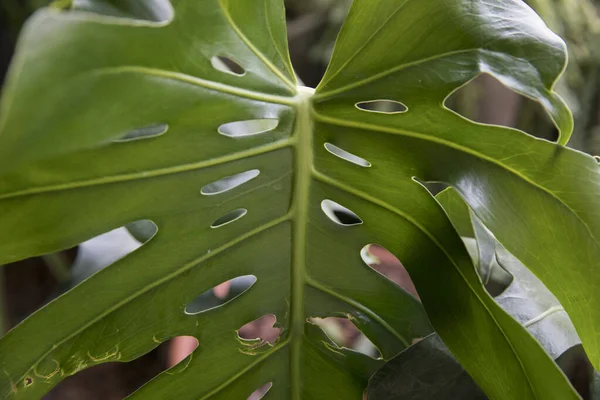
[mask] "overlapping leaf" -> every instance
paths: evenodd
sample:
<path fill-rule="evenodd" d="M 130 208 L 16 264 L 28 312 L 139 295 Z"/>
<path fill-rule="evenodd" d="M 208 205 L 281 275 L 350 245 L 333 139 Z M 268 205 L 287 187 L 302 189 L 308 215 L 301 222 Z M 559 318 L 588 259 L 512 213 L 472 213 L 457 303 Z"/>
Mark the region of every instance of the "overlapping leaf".
<path fill-rule="evenodd" d="M 563 307 L 553 294 L 513 255 L 503 247 L 471 212 L 455 190 L 448 188 L 435 196 L 449 215 L 450 219 L 460 233 L 464 235 L 463 239 L 471 256 L 478 267 L 480 277 L 487 290 L 495 299 L 498 304 L 526 328 L 542 345 L 550 356 L 556 360 L 569 349 L 581 344 L 573 325 Z M 468 225 L 474 226 L 469 231 Z"/>
<path fill-rule="evenodd" d="M 556 299 L 514 256 L 509 253 L 491 237 L 482 239 L 478 235 L 478 242 L 471 238 L 463 238 L 471 255 L 480 267 L 481 278 L 483 282 L 488 278 L 487 286 L 496 289 L 503 285 L 503 292 L 495 297 L 496 302 L 526 328 L 542 345 L 548 354 L 557 361 L 563 371 L 571 373 L 571 377 L 578 383 L 581 390 L 586 381 L 585 360 L 578 347 L 579 341 L 571 322 L 561 306 Z M 371 400 L 385 400 L 409 398 L 414 400 L 423 399 L 429 400 L 454 398 L 467 399 L 487 399 L 480 389 L 450 353 L 437 334 L 432 334 L 405 350 L 386 364 L 371 378 L 368 393 Z M 456 193 L 449 188 L 436 196 L 450 214 L 452 222 L 464 231 L 470 220 L 468 209 L 458 213 L 457 205 L 465 205 Z M 480 249 L 491 244 L 492 259 L 486 267 L 482 265 L 479 255 L 490 251 Z M 502 279 L 494 285 L 490 285 L 499 275 Z M 497 271 L 501 271 L 509 276 L 508 284 L 506 278 Z M 584 367 L 576 364 L 584 362 Z M 591 382 L 592 374 L 587 378 Z"/>
<path fill-rule="evenodd" d="M 379 370 L 371 380 L 368 393 L 369 400 L 399 400 L 403 399 L 420 400 L 436 400 L 455 399 L 486 400 L 487 398 L 471 378 L 455 359 L 441 340 L 438 335 L 432 334 L 405 350 Z"/>
<path fill-rule="evenodd" d="M 127 6 L 84 7 L 98 12 L 43 10 L 25 28 L 3 95 L 0 117 L 0 264 L 68 247 L 132 221 L 151 220 L 159 227 L 156 235 L 139 249 L 95 275 L 32 316 L 0 341 L 0 388 L 8 398 L 36 398 L 65 377 L 96 363 L 131 360 L 176 335 L 194 335 L 201 344 L 191 357 L 136 392 L 136 398 L 242 398 L 269 381 L 273 398 L 359 398 L 379 361 L 333 345 L 307 317 L 346 315 L 371 339 L 386 360 L 432 330 L 418 301 L 364 265 L 359 253 L 366 244 L 379 243 L 397 255 L 410 272 L 432 324 L 461 363 L 491 398 L 546 399 L 577 398 L 570 385 L 536 341 L 486 294 L 461 239 L 435 199 L 415 179 L 451 183 L 498 238 L 553 290 L 570 314 L 594 362 L 598 364 L 594 310 L 599 298 L 592 290 L 599 280 L 592 267 L 600 252 L 597 242 L 598 167 L 593 159 L 514 130 L 474 124 L 442 107 L 444 99 L 454 90 L 483 72 L 493 74 L 508 86 L 541 102 L 558 124 L 563 144 L 573 128 L 569 111 L 551 88 L 565 65 L 564 46 L 520 0 L 415 0 L 355 1 L 340 36 L 328 72 L 316 92 L 297 87 L 287 53 L 282 2 L 274 0 L 174 0 L 172 13 L 166 1 L 156 1 L 156 13 Z M 195 316 L 184 313 L 193 298 L 227 279 L 254 274 L 258 281 L 239 297 L 221 307 Z M 265 314 L 275 314 L 284 333 L 273 347 L 239 340 L 234 329 Z M 257 169 L 260 174 L 226 191 L 208 193 L 201 189 Z M 369 111 L 368 102 L 385 99 L 394 114 Z"/>

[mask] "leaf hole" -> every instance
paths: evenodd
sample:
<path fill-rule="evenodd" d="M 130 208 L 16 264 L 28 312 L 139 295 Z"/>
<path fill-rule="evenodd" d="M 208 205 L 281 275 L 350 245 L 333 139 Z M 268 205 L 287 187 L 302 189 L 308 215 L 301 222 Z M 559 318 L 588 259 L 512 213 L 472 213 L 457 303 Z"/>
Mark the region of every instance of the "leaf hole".
<path fill-rule="evenodd" d="M 201 189 L 201 193 L 208 196 L 220 194 L 224 193 L 244 184 L 257 177 L 261 172 L 257 169 L 253 169 L 242 173 L 226 177 L 219 180 L 211 183 L 205 186 Z"/>
<path fill-rule="evenodd" d="M 129 142 L 134 141 L 148 139 L 160 136 L 164 134 L 168 131 L 168 124 L 155 124 L 128 132 L 125 135 L 118 139 L 114 140 L 114 142 L 119 143 Z"/>
<path fill-rule="evenodd" d="M 267 314 L 242 326 L 237 332 L 239 338 L 246 341 L 256 341 L 262 343 L 268 343 L 272 345 L 277 341 L 281 334 L 282 329 L 275 326 L 277 319 L 274 314 Z"/>
<path fill-rule="evenodd" d="M 49 384 L 58 383 L 43 399 L 122 399 L 133 393 L 168 368 L 169 342 L 160 345 L 156 348 L 144 355 L 131 361 L 118 360 L 119 352 L 111 360 L 94 362 L 87 355 L 81 359 L 74 355 L 76 362 L 63 364 L 54 376 L 43 380 Z M 125 376 L 127 379 L 118 379 Z"/>
<path fill-rule="evenodd" d="M 97 14 L 109 16 L 109 17 L 123 19 L 128 22 L 135 21 L 151 22 L 153 26 L 162 26 L 173 19 L 174 14 L 174 10 L 169 1 L 159 0 L 136 1 L 132 2 L 126 1 L 111 1 L 98 3 L 94 1 L 84 0 L 56 2 L 66 7 L 78 10 L 83 10 Z"/>
<path fill-rule="evenodd" d="M 122 259 L 139 248 L 144 244 L 151 240 L 157 232 L 158 228 L 156 224 L 150 220 L 139 220 L 100 235 L 79 244 L 76 258 L 71 266 L 70 271 L 71 276 L 68 287 L 72 287 L 107 267 Z"/>
<path fill-rule="evenodd" d="M 27 300 L 20 303 L 19 307 L 9 307 L 5 316 L 7 329 L 14 327 L 25 318 L 49 302 L 100 271 L 118 262 L 140 248 L 142 244 L 131 235 L 125 227 L 120 227 L 104 232 L 96 232 L 97 236 L 91 238 L 80 243 L 74 242 L 63 242 L 64 250 L 44 254 L 38 257 L 33 257 L 3 266 L 4 284 L 0 284 L 0 289 L 4 290 L 7 298 Z M 38 364 L 36 368 L 40 374 L 51 375 L 52 370 L 41 373 L 45 369 Z M 14 383 L 22 386 L 24 383 L 22 379 Z M 54 360 L 51 360 L 52 369 L 55 367 Z M 56 216 L 58 222 L 63 217 Z M 147 222 L 156 227 L 152 221 Z"/>
<path fill-rule="evenodd" d="M 244 217 L 247 213 L 247 209 L 236 209 L 215 220 L 211 226 L 211 228 L 219 228 L 226 225 L 236 221 Z"/>
<path fill-rule="evenodd" d="M 238 137 L 245 137 L 265 133 L 273 130 L 277 128 L 279 124 L 279 119 L 268 119 L 260 119 L 241 121 L 232 122 L 221 125 L 218 129 L 219 133 L 225 136 L 237 138 Z"/>
<path fill-rule="evenodd" d="M 318 326 L 333 343 L 339 348 L 346 348 L 363 354 L 375 359 L 381 359 L 382 355 L 375 345 L 368 338 L 349 318 L 333 317 L 320 318 L 314 317 L 308 320 L 308 322 Z"/>
<path fill-rule="evenodd" d="M 214 56 L 211 60 L 211 64 L 216 70 L 238 76 L 243 76 L 246 72 L 244 68 L 236 61 L 229 57 L 225 56 Z"/>
<path fill-rule="evenodd" d="M 223 306 L 233 301 L 251 288 L 256 283 L 257 279 L 255 275 L 244 275 L 224 282 L 206 291 L 197 297 L 188 304 L 185 309 L 185 314 L 190 315 L 197 315 Z"/>
<path fill-rule="evenodd" d="M 27 387 L 32 385 L 33 383 L 33 379 L 30 377 L 25 377 L 24 380 L 24 386 Z"/>
<path fill-rule="evenodd" d="M 268 392 L 272 388 L 273 384 L 274 383 L 270 382 L 262 386 L 251 394 L 248 398 L 247 400 L 259 400 L 265 397 Z"/>
<path fill-rule="evenodd" d="M 335 223 L 339 225 L 346 226 L 353 226 L 362 224 L 363 222 L 355 213 L 347 208 L 342 206 L 334 201 L 328 200 L 323 200 L 321 204 L 321 208 L 327 217 Z"/>
<path fill-rule="evenodd" d="M 190 355 L 199 347 L 199 342 L 197 338 L 192 336 L 179 336 L 172 338 L 169 342 L 169 348 L 167 364 L 171 368 L 170 373 L 173 374 L 181 372 L 186 369 L 191 360 Z"/>
<path fill-rule="evenodd" d="M 382 246 L 375 244 L 368 244 L 361 249 L 360 253 L 361 257 L 365 264 L 377 272 L 396 284 L 415 297 L 419 298 L 417 291 L 407 271 L 399 260 L 390 252 Z"/>
<path fill-rule="evenodd" d="M 155 236 L 158 231 L 158 227 L 153 221 L 149 220 L 140 220 L 127 224 L 125 227 L 132 236 L 141 243 L 145 243 Z"/>
<path fill-rule="evenodd" d="M 484 73 L 451 93 L 444 101 L 444 106 L 472 122 L 518 129 L 525 132 L 535 132 L 535 136 L 554 141 L 558 138 L 558 130 L 550 117 L 541 104 L 508 88 L 492 75 Z"/>
<path fill-rule="evenodd" d="M 371 167 L 371 163 L 363 158 L 357 156 L 330 143 L 325 143 L 325 147 L 327 151 L 336 156 L 347 161 L 362 167 Z"/>
<path fill-rule="evenodd" d="M 360 102 L 355 105 L 358 109 L 363 111 L 375 113 L 386 114 L 400 114 L 408 111 L 408 107 L 402 103 L 398 101 L 386 99 L 381 99 L 377 100 L 373 100 Z"/>

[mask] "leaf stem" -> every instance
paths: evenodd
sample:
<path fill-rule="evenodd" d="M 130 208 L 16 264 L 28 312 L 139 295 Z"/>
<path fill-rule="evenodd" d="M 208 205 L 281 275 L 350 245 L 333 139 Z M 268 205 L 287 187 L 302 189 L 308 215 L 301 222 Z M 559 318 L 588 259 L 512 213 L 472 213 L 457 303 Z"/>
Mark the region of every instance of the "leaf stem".
<path fill-rule="evenodd" d="M 311 115 L 311 99 L 313 90 L 305 88 L 300 88 L 303 98 L 298 104 L 298 111 L 294 136 L 296 151 L 295 155 L 296 171 L 294 194 L 292 207 L 293 217 L 293 253 L 291 277 L 291 309 L 290 328 L 291 350 L 290 374 L 291 400 L 301 400 L 302 396 L 301 368 L 302 350 L 302 337 L 304 333 L 305 320 L 304 311 L 304 291 L 306 283 L 306 241 L 309 205 L 312 158 L 312 135 L 313 125 Z"/>

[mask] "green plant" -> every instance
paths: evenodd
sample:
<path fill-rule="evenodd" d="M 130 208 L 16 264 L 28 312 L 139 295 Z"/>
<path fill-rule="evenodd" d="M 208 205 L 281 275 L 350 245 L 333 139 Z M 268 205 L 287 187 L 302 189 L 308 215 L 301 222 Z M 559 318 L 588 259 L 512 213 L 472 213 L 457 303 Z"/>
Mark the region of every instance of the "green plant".
<path fill-rule="evenodd" d="M 451 187 L 439 193 L 436 198 L 448 213 L 451 220 L 462 237 L 478 269 L 479 274 L 489 293 L 493 294 L 498 304 L 526 328 L 540 343 L 546 351 L 569 376 L 581 376 L 586 382 L 579 383 L 577 387 L 590 398 L 597 398 L 598 390 L 592 388 L 593 370 L 578 364 L 579 372 L 570 371 L 570 364 L 562 359 L 569 354 L 584 358 L 578 346 L 580 341 L 568 316 L 558 301 L 532 273 L 499 243 L 494 238 Z M 437 399 L 483 399 L 487 398 L 448 350 L 437 334 L 432 334 L 402 352 L 383 367 L 371 378 L 369 386 L 369 399 L 385 399 L 408 398 L 414 400 Z M 592 390 L 595 397 L 589 397 Z"/>
<path fill-rule="evenodd" d="M 569 314 L 595 368 L 600 366 L 597 321 L 600 245 L 598 165 L 593 158 L 565 147 L 573 127 L 570 111 L 552 89 L 566 62 L 564 43 L 520 0 L 355 0 L 338 39 L 328 71 L 316 91 L 296 86 L 286 47 L 283 5 L 278 0 L 172 0 L 160 0 L 115 2 L 75 0 L 68 10 L 57 6 L 37 13 L 26 25 L 2 97 L 0 117 L 0 264 L 68 248 L 96 235 L 136 221 L 152 220 L 159 230 L 142 247 L 44 307 L 0 340 L 0 390 L 6 398 L 39 398 L 62 379 L 97 363 L 133 360 L 173 336 L 192 335 L 199 339 L 199 348 L 183 362 L 140 389 L 133 398 L 244 398 L 267 382 L 273 383 L 268 395 L 278 399 L 360 398 L 371 375 L 387 360 L 434 330 L 487 395 L 495 399 L 565 399 L 578 397 L 555 363 L 524 327 L 505 312 L 485 290 L 459 233 L 422 182 L 443 182 L 454 187 L 486 228 L 554 293 Z M 512 89 L 541 103 L 560 129 L 559 144 L 539 140 L 520 131 L 472 123 L 444 107 L 446 97 L 481 73 L 491 74 Z M 377 360 L 336 346 L 307 318 L 345 315 L 371 339 L 384 357 Z M 360 251 L 373 242 L 386 247 L 402 261 L 418 289 L 422 303 L 364 265 Z M 184 310 L 194 298 L 224 281 L 250 274 L 258 279 L 250 289 L 221 307 L 189 316 Z M 235 329 L 265 314 L 275 314 L 283 333 L 274 346 L 240 339 Z"/>

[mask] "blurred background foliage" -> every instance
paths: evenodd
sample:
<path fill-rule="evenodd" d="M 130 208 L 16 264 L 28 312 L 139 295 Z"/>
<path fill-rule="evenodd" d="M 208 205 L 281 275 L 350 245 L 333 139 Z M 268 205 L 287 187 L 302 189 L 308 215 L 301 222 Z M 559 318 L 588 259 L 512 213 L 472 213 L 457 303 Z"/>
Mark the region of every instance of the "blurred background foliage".
<path fill-rule="evenodd" d="M 527 0 L 549 26 L 567 42 L 570 61 L 564 77 L 557 85 L 557 89 L 572 109 L 575 120 L 575 130 L 570 146 L 593 155 L 600 155 L 600 0 Z M 129 239 L 115 242 L 106 237 L 83 252 L 83 246 L 56 254 L 27 260 L 0 268 L 0 335 L 37 309 L 86 276 L 86 272 L 81 270 L 82 260 L 95 252 L 102 252 L 93 260 L 106 259 L 99 265 L 94 265 L 90 273 L 127 253 L 127 247 L 136 245 Z M 293 63 L 299 77 L 306 86 L 315 87 L 324 73 L 332 52 L 336 37 L 353 0 L 286 0 L 290 50 Z M 540 137 L 552 140 L 556 139 L 556 130 L 551 121 L 538 104 L 507 89 L 489 76 L 481 76 L 452 95 L 448 104 L 455 111 L 476 121 L 514 127 Z M 120 399 L 173 363 L 174 349 L 165 346 L 129 364 L 108 364 L 97 366 L 68 379 L 47 395 L 44 399 Z M 51 0 L 0 0 L 0 86 L 3 81 L 21 29 L 27 18 L 37 9 L 49 4 Z M 328 319 L 324 328 L 338 344 L 365 352 L 373 352 L 374 348 L 358 330 L 345 319 Z M 390 254 L 376 254 L 379 263 L 375 268 L 408 290 L 416 294 L 408 276 L 398 261 Z M 246 328 L 248 337 L 260 337 L 267 341 L 273 334 L 272 320 Z M 208 301 L 217 302 L 225 298 L 215 291 Z M 572 356 L 568 362 L 586 362 Z"/>

